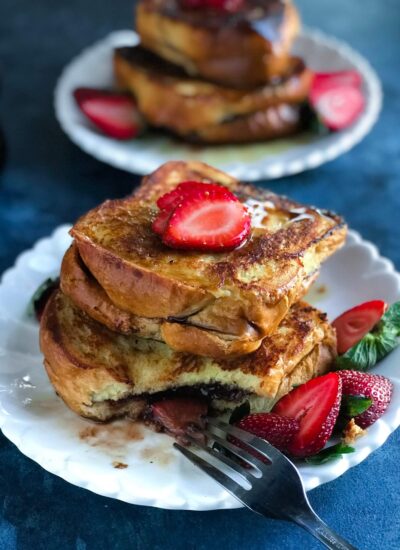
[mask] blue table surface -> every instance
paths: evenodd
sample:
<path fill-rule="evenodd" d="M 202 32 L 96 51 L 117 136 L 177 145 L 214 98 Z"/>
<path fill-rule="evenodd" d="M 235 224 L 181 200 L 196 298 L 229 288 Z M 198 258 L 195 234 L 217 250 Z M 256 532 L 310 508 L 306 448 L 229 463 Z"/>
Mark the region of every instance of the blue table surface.
<path fill-rule="evenodd" d="M 13 263 L 18 254 L 61 223 L 70 222 L 86 210 L 108 197 L 119 197 L 127 194 L 138 181 L 137 177 L 108 167 L 83 153 L 62 133 L 55 119 L 52 105 L 54 85 L 63 66 L 84 47 L 115 29 L 129 28 L 133 20 L 132 0 L 115 0 L 111 3 L 82 0 L 63 2 L 20 0 L 2 0 L 0 8 L 0 118 L 8 148 L 7 163 L 0 175 L 0 273 Z M 130 505 L 102 497 L 73 486 L 50 474 L 22 454 L 0 434 L 0 548 L 4 550 L 47 549 L 208 549 L 222 547 L 226 549 L 313 549 L 321 546 L 298 528 L 284 522 L 263 519 L 245 510 L 205 512 L 168 511 Z M 350 153 L 316 170 L 268 183 L 271 189 L 342 213 L 352 227 L 376 244 L 400 268 L 399 230 L 400 196 L 400 143 L 397 124 L 400 120 L 400 0 L 338 0 L 334 1 L 298 0 L 305 24 L 318 27 L 347 41 L 370 60 L 382 80 L 384 92 L 384 107 L 379 122 L 368 137 Z M 310 500 L 323 519 L 361 549 L 400 549 L 400 504 L 399 455 L 400 434 L 397 430 L 386 444 L 361 464 L 338 479 L 310 492 Z"/>

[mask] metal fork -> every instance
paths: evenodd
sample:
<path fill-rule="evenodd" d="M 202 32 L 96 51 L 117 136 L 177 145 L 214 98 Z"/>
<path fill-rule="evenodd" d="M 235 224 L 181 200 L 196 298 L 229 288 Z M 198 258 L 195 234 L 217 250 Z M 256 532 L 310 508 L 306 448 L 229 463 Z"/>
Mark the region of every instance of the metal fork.
<path fill-rule="evenodd" d="M 205 452 L 203 457 L 176 442 L 174 446 L 195 465 L 213 478 L 224 488 L 249 509 L 266 517 L 289 520 L 301 526 L 328 548 L 336 550 L 355 550 L 357 549 L 333 531 L 319 518 L 310 505 L 298 470 L 289 459 L 269 443 L 243 430 L 216 419 L 208 418 L 206 431 L 198 432 L 206 434 L 207 442 L 193 434 L 187 433 L 189 441 Z M 260 459 L 242 448 L 237 446 L 232 438 L 226 439 L 227 434 L 234 437 L 241 444 L 256 451 Z M 225 466 L 222 472 L 221 463 Z"/>

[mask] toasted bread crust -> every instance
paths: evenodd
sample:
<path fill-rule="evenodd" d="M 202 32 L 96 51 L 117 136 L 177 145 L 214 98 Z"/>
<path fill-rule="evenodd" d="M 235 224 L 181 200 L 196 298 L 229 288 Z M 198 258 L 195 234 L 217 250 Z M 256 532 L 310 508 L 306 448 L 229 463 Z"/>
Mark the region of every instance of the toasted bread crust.
<path fill-rule="evenodd" d="M 297 58 L 292 59 L 285 80 L 277 85 L 268 85 L 251 90 L 240 91 L 190 78 L 174 66 L 166 63 L 141 47 L 116 48 L 114 55 L 114 71 L 119 86 L 130 91 L 135 96 L 140 110 L 148 122 L 154 126 L 166 128 L 181 136 L 219 142 L 247 141 L 279 137 L 299 130 L 302 124 L 300 105 L 307 99 L 312 77 L 311 71 L 305 68 L 303 63 Z M 213 137 L 220 127 L 224 133 L 224 138 Z M 247 126 L 243 125 L 247 119 Z"/>
<path fill-rule="evenodd" d="M 254 87 L 280 77 L 286 73 L 289 60 L 288 52 L 299 30 L 300 24 L 298 12 L 291 2 L 282 3 L 283 12 L 277 35 L 272 43 L 248 24 L 229 23 L 229 15 L 225 13 L 222 21 L 217 20 L 216 14 L 212 17 L 208 14 L 195 14 L 193 18 L 187 17 L 182 10 L 174 9 L 174 3 L 166 0 L 143 0 L 137 4 L 136 17 L 136 27 L 141 39 L 142 44 L 162 57 L 182 67 L 191 75 L 200 75 L 208 80 L 239 88 Z"/>
<path fill-rule="evenodd" d="M 261 347 L 250 355 L 232 360 L 216 360 L 173 352 L 164 344 L 116 334 L 89 317 L 72 303 L 62 292 L 58 291 L 50 298 L 43 315 L 40 328 L 40 344 L 49 377 L 57 392 L 69 407 L 80 415 L 99 420 L 106 420 L 114 416 L 129 414 L 134 416 L 142 411 L 149 396 L 163 391 L 200 384 L 223 384 L 234 389 L 239 397 L 233 396 L 232 407 L 245 396 L 257 396 L 272 402 L 291 389 L 291 382 L 300 383 L 327 370 L 335 352 L 336 341 L 334 331 L 326 321 L 326 316 L 306 304 L 294 305 L 277 333 L 265 339 Z"/>
<path fill-rule="evenodd" d="M 157 198 L 150 192 L 151 200 L 144 199 L 150 187 L 146 184 L 148 190 L 123 200 L 108 201 L 81 218 L 71 231 L 84 263 L 117 307 L 136 315 L 147 317 L 160 317 L 173 322 L 187 321 L 190 325 L 205 326 L 204 319 L 209 323 L 209 329 L 238 337 L 243 336 L 243 320 L 255 329 L 259 339 L 273 332 L 293 302 L 298 300 L 306 293 L 307 282 L 318 270 L 321 262 L 345 242 L 346 228 L 341 219 L 336 216 L 305 207 L 281 197 L 246 186 L 235 185 L 236 194 L 255 212 L 265 208 L 265 217 L 261 228 L 254 224 L 251 239 L 239 249 L 223 254 L 207 254 L 184 252 L 166 247 L 150 228 L 157 211 L 153 201 Z M 164 166 L 150 177 L 161 195 L 163 187 L 170 190 L 169 172 L 175 185 L 177 172 L 182 179 L 187 179 L 183 166 L 174 164 Z M 218 183 L 218 173 L 203 165 L 204 177 L 200 177 L 200 165 L 196 164 L 195 171 L 201 180 L 209 181 L 210 173 Z M 187 171 L 189 178 L 194 170 L 188 162 Z"/>

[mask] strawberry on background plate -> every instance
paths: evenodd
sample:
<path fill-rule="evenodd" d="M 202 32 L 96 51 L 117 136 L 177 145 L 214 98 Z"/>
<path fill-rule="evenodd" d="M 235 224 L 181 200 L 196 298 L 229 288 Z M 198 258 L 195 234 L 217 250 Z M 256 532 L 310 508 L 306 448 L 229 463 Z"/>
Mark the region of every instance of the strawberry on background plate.
<path fill-rule="evenodd" d="M 323 124 L 331 130 L 335 131 L 347 128 L 357 119 L 364 109 L 365 105 L 365 100 L 361 89 L 362 79 L 360 73 L 350 70 L 330 73 L 315 73 L 311 87 L 309 98 L 312 106 L 319 116 Z"/>
<path fill-rule="evenodd" d="M 333 321 L 332 326 L 336 329 L 337 337 L 337 349 L 339 354 L 343 354 L 360 341 L 367 333 L 371 331 L 374 327 L 381 319 L 387 308 L 387 304 L 381 300 L 373 300 L 361 304 L 348 310 L 343 313 Z"/>
<path fill-rule="evenodd" d="M 123 94 L 83 87 L 75 89 L 74 96 L 79 107 L 86 117 L 99 129 L 107 135 L 116 139 L 124 140 L 133 138 L 139 135 L 144 127 L 144 121 L 137 108 L 136 103 L 133 98 Z"/>
<path fill-rule="evenodd" d="M 354 417 L 356 424 L 364 429 L 368 427 L 381 417 L 386 410 L 391 400 L 393 388 L 392 382 L 387 378 L 383 376 L 370 374 L 352 370 L 342 370 L 337 373 L 340 377 L 342 382 L 342 391 L 344 396 L 352 396 L 370 398 L 373 402 L 364 412 Z"/>
<path fill-rule="evenodd" d="M 356 70 L 346 70 L 342 71 L 330 72 L 315 72 L 313 77 L 311 94 L 323 89 L 327 89 L 336 86 L 351 86 L 356 88 L 360 88 L 362 84 L 362 77 Z"/>
<path fill-rule="evenodd" d="M 297 457 L 307 457 L 318 453 L 325 445 L 331 435 L 339 413 L 342 391 L 342 382 L 337 373 L 332 372 L 323 376 L 315 378 L 304 384 L 294 389 L 288 394 L 279 400 L 271 412 L 297 420 L 300 426 L 299 430 L 293 437 L 288 445 L 287 449 L 290 454 Z"/>

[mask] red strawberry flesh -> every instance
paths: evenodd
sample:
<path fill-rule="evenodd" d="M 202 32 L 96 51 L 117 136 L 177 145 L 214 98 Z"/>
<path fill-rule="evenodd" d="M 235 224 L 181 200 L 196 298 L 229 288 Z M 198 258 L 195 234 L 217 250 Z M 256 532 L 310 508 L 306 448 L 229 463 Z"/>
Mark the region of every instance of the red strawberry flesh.
<path fill-rule="evenodd" d="M 294 389 L 276 404 L 272 412 L 282 416 L 296 419 L 300 425 L 300 429 L 294 436 L 288 446 L 288 452 L 292 455 L 298 457 L 306 457 L 318 453 L 324 446 L 331 435 L 339 412 L 341 397 L 341 380 L 337 373 L 329 373 L 329 374 L 316 378 Z"/>
<path fill-rule="evenodd" d="M 194 181 L 184 181 L 177 186 L 176 188 L 160 197 L 157 201 L 157 206 L 162 210 L 167 210 L 172 212 L 186 197 L 201 197 L 205 196 L 218 197 L 227 197 L 233 200 L 239 200 L 225 187 L 217 184 Z"/>
<path fill-rule="evenodd" d="M 381 417 L 386 410 L 391 400 L 393 389 L 393 384 L 389 379 L 383 376 L 350 370 L 337 371 L 342 381 L 342 387 L 343 395 L 358 396 L 372 399 L 372 405 L 365 411 L 353 418 L 357 425 L 364 429 L 368 427 Z"/>
<path fill-rule="evenodd" d="M 337 349 L 339 354 L 343 354 L 360 341 L 367 333 L 371 331 L 380 320 L 387 309 L 387 304 L 381 300 L 375 300 L 366 302 L 348 310 L 335 319 L 332 324 L 336 330 L 337 336 Z"/>
<path fill-rule="evenodd" d="M 186 198 L 174 211 L 170 218 L 168 226 L 163 236 L 163 243 L 171 247 L 191 250 L 212 251 L 220 251 L 231 250 L 241 244 L 249 234 L 251 227 L 251 219 L 245 207 L 235 198 L 234 200 L 227 197 L 209 197 Z"/>
<path fill-rule="evenodd" d="M 152 229 L 153 231 L 161 237 L 164 233 L 167 227 L 171 214 L 171 212 L 167 210 L 163 210 L 158 213 L 158 214 L 154 221 L 153 220 Z"/>
<path fill-rule="evenodd" d="M 334 131 L 343 129 L 351 125 L 359 116 L 364 109 L 365 101 L 360 89 L 347 85 L 336 85 L 330 88 L 313 89 L 310 94 L 310 101 L 325 126 Z"/>
<path fill-rule="evenodd" d="M 137 136 L 142 129 L 143 123 L 134 100 L 129 96 L 122 94 L 87 88 L 79 88 L 74 91 L 74 96 L 78 105 L 81 110 L 92 123 L 106 134 L 117 139 L 129 139 Z"/>
<path fill-rule="evenodd" d="M 340 71 L 328 73 L 314 73 L 312 84 L 312 89 L 311 93 L 325 89 L 331 88 L 335 86 L 343 86 L 341 85 L 351 86 L 357 88 L 361 87 L 362 81 L 361 74 L 354 70 L 347 70 L 345 71 Z"/>
<path fill-rule="evenodd" d="M 153 421 L 164 429 L 169 433 L 177 437 L 183 437 L 187 430 L 194 426 L 201 428 L 205 425 L 203 418 L 206 416 L 208 408 L 206 401 L 201 399 L 191 398 L 177 397 L 156 402 L 151 405 L 151 414 Z"/>
<path fill-rule="evenodd" d="M 294 436 L 299 430 L 300 426 L 298 421 L 293 418 L 284 417 L 273 413 L 254 413 L 245 417 L 236 424 L 236 426 L 257 436 L 267 441 L 280 450 L 284 452 Z M 247 446 L 240 443 L 235 438 L 234 442 L 244 448 L 249 449 Z"/>

